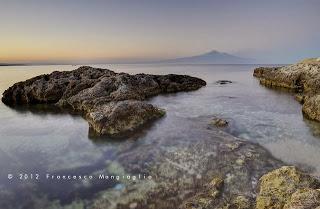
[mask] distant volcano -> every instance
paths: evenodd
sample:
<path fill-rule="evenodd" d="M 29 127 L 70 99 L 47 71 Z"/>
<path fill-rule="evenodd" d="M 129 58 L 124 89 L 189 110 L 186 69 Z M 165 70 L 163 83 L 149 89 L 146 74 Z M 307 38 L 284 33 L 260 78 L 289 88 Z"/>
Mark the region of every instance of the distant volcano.
<path fill-rule="evenodd" d="M 161 63 L 176 63 L 195 64 L 252 64 L 257 62 L 253 59 L 240 57 L 225 53 L 214 50 L 200 55 L 199 55 L 188 57 L 179 58 L 166 60 L 162 60 Z"/>

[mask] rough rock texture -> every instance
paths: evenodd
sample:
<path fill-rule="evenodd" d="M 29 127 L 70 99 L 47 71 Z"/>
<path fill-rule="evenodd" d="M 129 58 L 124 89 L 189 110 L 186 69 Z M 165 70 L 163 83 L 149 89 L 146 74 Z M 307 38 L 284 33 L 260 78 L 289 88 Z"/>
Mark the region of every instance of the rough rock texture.
<path fill-rule="evenodd" d="M 271 87 L 279 87 L 291 89 L 297 93 L 296 99 L 303 104 L 302 110 L 305 115 L 309 118 L 320 122 L 320 61 L 317 59 L 308 59 L 296 64 L 283 67 L 272 67 L 274 68 L 261 67 L 254 70 L 254 76 L 259 78 L 261 84 Z"/>
<path fill-rule="evenodd" d="M 219 177 L 215 177 L 209 183 L 204 186 L 204 190 L 200 193 L 194 196 L 185 202 L 181 207 L 182 208 L 188 209 L 199 208 L 206 208 L 210 206 L 216 204 L 213 202 L 217 202 L 222 192 L 224 179 L 223 181 L 223 179 Z"/>
<path fill-rule="evenodd" d="M 292 194 L 291 198 L 288 203 L 284 206 L 284 209 L 320 209 L 320 190 L 318 189 L 312 189 L 308 188 L 306 189 L 300 189 L 296 191 L 296 192 Z"/>
<path fill-rule="evenodd" d="M 182 91 L 189 91 L 198 89 L 206 85 L 206 82 L 200 79 L 184 75 L 176 75 L 172 74 L 166 75 L 153 75 L 143 74 L 131 75 L 124 73 L 116 73 L 109 70 L 84 66 L 75 70 L 60 72 L 56 71 L 50 74 L 42 75 L 15 84 L 8 89 L 3 94 L 2 101 L 9 106 L 44 104 L 52 104 L 64 109 L 69 109 L 82 114 L 89 122 L 91 128 L 99 135 L 116 135 L 136 129 L 149 121 L 160 117 L 164 115 L 164 111 L 142 101 L 149 97 L 164 93 L 170 93 Z"/>
<path fill-rule="evenodd" d="M 117 135 L 129 131 L 133 131 L 137 127 L 143 125 L 146 121 L 150 121 L 158 118 L 164 115 L 166 113 L 162 110 L 154 107 L 153 105 L 133 100 L 124 100 L 126 101 L 111 102 L 100 106 L 91 112 L 87 113 L 86 117 L 88 121 L 90 126 L 96 133 L 103 134 Z"/>
<path fill-rule="evenodd" d="M 280 168 L 266 174 L 260 178 L 260 191 L 256 203 L 256 208 L 259 209 L 280 209 L 284 208 L 289 209 L 299 209 L 316 208 L 316 206 L 319 206 L 320 200 L 319 191 L 315 189 L 318 189 L 320 185 L 319 181 L 307 174 L 306 174 L 291 166 L 285 166 Z"/>
<path fill-rule="evenodd" d="M 120 209 L 126 209 L 133 205 L 138 209 L 222 209 L 231 209 L 235 208 L 242 209 L 254 208 L 258 181 L 262 175 L 276 168 L 280 167 L 282 163 L 274 158 L 264 149 L 258 145 L 239 140 L 217 129 L 206 129 L 206 123 L 203 123 L 203 129 L 200 129 L 202 133 L 187 140 L 180 140 L 169 136 L 158 140 L 165 145 L 155 149 L 155 144 L 147 144 L 141 145 L 129 153 L 125 152 L 117 156 L 118 162 L 122 162 L 122 165 L 128 173 L 138 171 L 154 177 L 151 181 L 145 181 L 132 184 L 126 184 L 126 189 L 120 192 L 115 195 L 112 191 L 100 193 L 89 208 L 97 209 L 101 208 Z M 145 162 L 148 159 L 147 163 L 140 164 L 136 162 Z M 200 128 L 195 124 L 194 128 Z M 207 131 L 208 135 L 204 132 Z"/>
<path fill-rule="evenodd" d="M 212 125 L 218 127 L 224 127 L 228 126 L 229 122 L 225 119 L 219 118 L 213 118 L 211 122 L 209 123 Z"/>

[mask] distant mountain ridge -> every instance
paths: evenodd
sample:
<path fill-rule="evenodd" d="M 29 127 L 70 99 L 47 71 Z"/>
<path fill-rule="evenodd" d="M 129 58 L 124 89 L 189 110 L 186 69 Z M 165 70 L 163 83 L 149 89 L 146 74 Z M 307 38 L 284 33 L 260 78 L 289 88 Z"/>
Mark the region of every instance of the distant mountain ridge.
<path fill-rule="evenodd" d="M 164 63 L 172 63 L 197 64 L 251 64 L 256 63 L 256 60 L 248 58 L 239 57 L 234 55 L 214 50 L 210 51 L 210 52 L 199 55 L 187 57 L 185 57 L 173 59 L 163 60 L 159 62 Z"/>

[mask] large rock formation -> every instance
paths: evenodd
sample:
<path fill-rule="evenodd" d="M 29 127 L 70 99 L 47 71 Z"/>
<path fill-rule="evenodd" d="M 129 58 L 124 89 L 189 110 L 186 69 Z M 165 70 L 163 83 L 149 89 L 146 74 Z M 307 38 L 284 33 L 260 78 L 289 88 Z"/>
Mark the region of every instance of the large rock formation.
<path fill-rule="evenodd" d="M 280 87 L 292 89 L 296 93 L 296 99 L 303 104 L 302 110 L 305 115 L 309 118 L 320 122 L 320 59 L 308 59 L 296 64 L 283 67 L 274 67 L 270 68 L 266 67 L 261 67 L 254 70 L 254 76 L 259 78 L 261 84 L 271 87 Z"/>
<path fill-rule="evenodd" d="M 81 114 L 88 120 L 90 127 L 94 130 L 97 135 L 117 135 L 134 130 L 151 120 L 156 119 L 164 115 L 164 111 L 142 101 L 149 97 L 164 93 L 170 93 L 182 91 L 189 91 L 198 89 L 206 85 L 206 82 L 198 78 L 182 75 L 176 75 L 172 74 L 166 75 L 155 75 L 141 74 L 131 75 L 124 73 L 116 73 L 109 70 L 84 66 L 72 71 L 54 72 L 50 74 L 42 75 L 15 84 L 8 89 L 3 94 L 2 101 L 6 104 L 13 107 L 19 105 L 51 104 L 64 109 L 75 111 Z"/>

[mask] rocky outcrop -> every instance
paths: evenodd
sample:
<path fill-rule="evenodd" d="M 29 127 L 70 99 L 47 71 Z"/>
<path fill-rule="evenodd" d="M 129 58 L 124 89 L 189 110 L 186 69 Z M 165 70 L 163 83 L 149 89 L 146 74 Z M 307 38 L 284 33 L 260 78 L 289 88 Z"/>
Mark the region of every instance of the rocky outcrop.
<path fill-rule="evenodd" d="M 141 74 L 131 75 L 124 73 L 116 73 L 109 70 L 84 66 L 75 70 L 60 72 L 56 71 L 50 74 L 42 75 L 15 84 L 5 91 L 2 98 L 3 103 L 13 107 L 20 105 L 24 105 L 31 106 L 37 104 L 45 104 L 54 105 L 59 108 L 71 110 L 81 114 L 87 119 L 92 130 L 98 135 L 120 135 L 128 131 L 134 130 L 150 121 L 158 118 L 164 115 L 164 111 L 150 104 L 143 102 L 146 98 L 160 94 L 196 90 L 206 85 L 206 82 L 198 78 L 182 75 L 168 74 L 170 75 L 155 75 Z"/>
<path fill-rule="evenodd" d="M 318 189 L 320 186 L 320 182 L 314 178 L 307 174 L 300 171 L 296 168 L 292 166 L 285 166 L 268 173 L 264 175 L 260 178 L 260 191 L 257 198 L 256 205 L 256 209 L 271 209 L 269 208 L 278 209 L 313 209 L 320 205 L 320 193 Z"/>
<path fill-rule="evenodd" d="M 305 115 L 309 118 L 313 120 L 320 121 L 320 61 L 317 59 L 308 59 L 296 64 L 283 67 L 262 67 L 255 69 L 253 75 L 259 79 L 261 84 L 271 87 L 279 87 L 291 89 L 292 91 L 296 92 L 296 99 L 303 104 L 302 110 Z"/>

